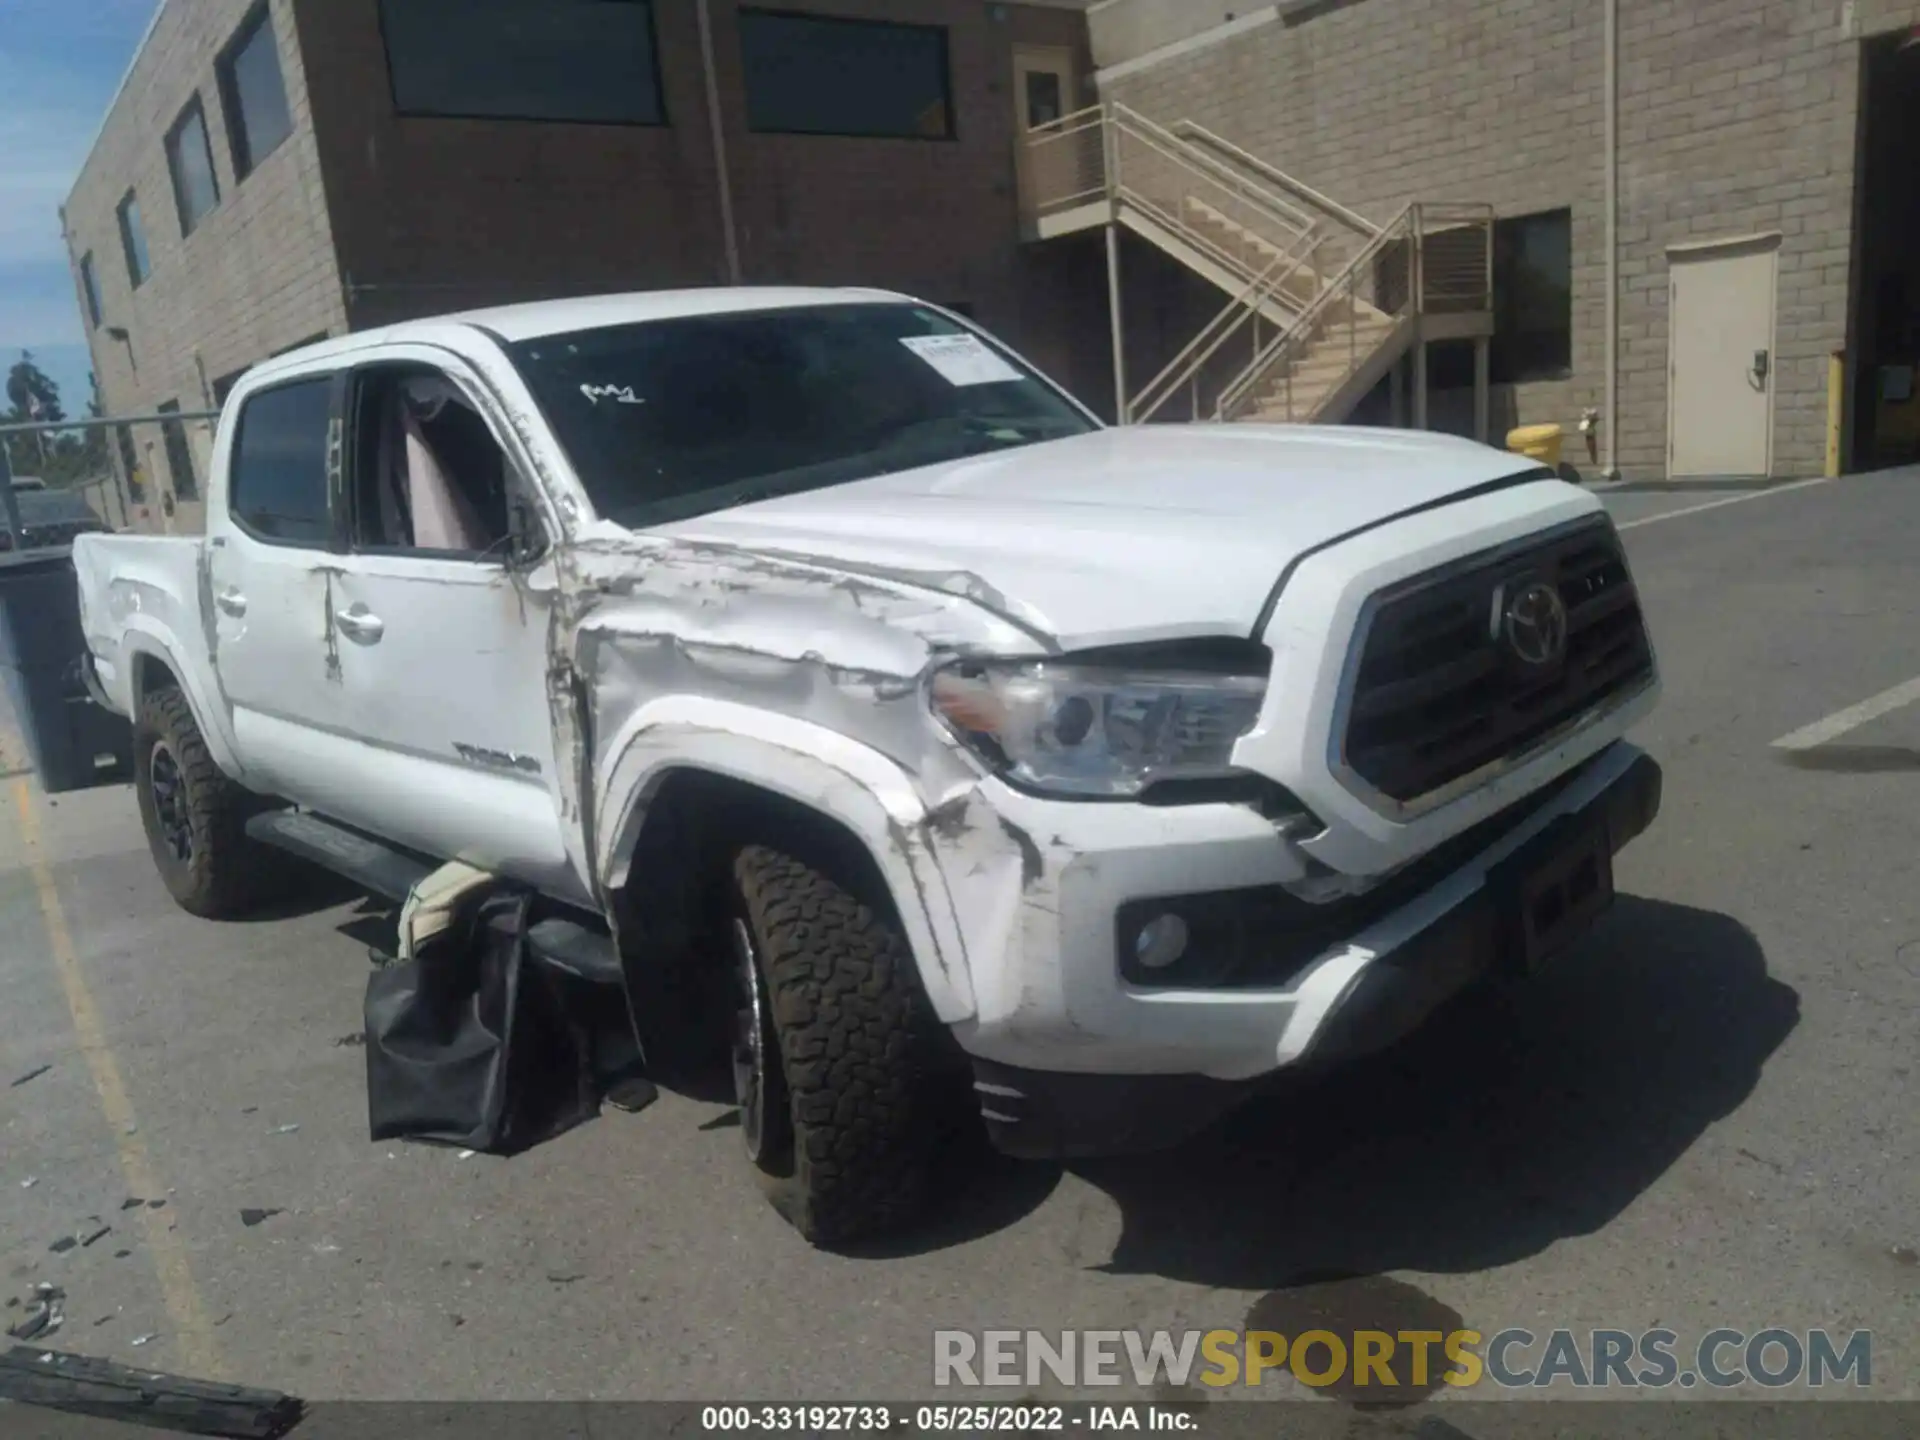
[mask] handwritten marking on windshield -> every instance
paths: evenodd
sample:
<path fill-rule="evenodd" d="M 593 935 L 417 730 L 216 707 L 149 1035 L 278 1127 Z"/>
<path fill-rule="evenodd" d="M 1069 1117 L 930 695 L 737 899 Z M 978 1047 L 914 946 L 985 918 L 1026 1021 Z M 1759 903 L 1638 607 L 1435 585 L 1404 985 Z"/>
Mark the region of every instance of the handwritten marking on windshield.
<path fill-rule="evenodd" d="M 645 405 L 646 399 L 635 395 L 630 385 L 624 386 L 582 384 L 579 388 L 584 397 L 597 406 L 601 400 L 606 399 L 629 405 Z"/>

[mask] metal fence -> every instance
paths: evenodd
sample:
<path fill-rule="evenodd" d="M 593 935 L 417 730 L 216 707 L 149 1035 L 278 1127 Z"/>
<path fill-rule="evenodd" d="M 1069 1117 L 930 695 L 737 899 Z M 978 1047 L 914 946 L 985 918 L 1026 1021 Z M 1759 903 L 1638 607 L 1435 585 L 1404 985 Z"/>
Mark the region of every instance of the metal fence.
<path fill-rule="evenodd" d="M 164 534 L 198 534 L 204 527 L 204 498 L 219 411 L 164 411 L 148 414 L 45 422 L 0 424 L 0 550 L 18 550 L 65 543 L 81 530 L 98 529 Z"/>

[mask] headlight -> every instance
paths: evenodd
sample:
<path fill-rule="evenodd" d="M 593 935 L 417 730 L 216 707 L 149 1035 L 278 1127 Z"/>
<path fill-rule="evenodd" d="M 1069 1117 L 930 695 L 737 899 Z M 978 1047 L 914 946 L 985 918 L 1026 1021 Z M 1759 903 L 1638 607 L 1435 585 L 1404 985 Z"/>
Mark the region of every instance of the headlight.
<path fill-rule="evenodd" d="M 1157 781 L 1213 778 L 1237 774 L 1229 759 L 1235 743 L 1255 725 L 1266 690 L 1265 677 L 1197 672 L 1130 670 L 1052 662 L 960 663 L 936 672 L 931 685 L 932 706 L 948 727 L 991 765 L 1016 783 L 1073 796 L 1102 798 L 1131 797 Z"/>

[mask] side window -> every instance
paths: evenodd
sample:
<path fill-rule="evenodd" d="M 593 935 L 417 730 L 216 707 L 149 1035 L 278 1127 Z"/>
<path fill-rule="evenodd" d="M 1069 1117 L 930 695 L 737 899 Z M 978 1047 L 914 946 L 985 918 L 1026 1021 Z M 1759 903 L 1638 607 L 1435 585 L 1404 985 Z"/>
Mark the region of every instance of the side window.
<path fill-rule="evenodd" d="M 352 478 L 354 544 L 357 550 L 504 558 L 511 552 L 514 529 L 509 462 L 486 421 L 451 380 L 433 369 L 416 366 L 381 366 L 362 371 L 355 385 Z"/>
<path fill-rule="evenodd" d="M 320 377 L 261 391 L 245 400 L 233 449 L 229 510 L 241 526 L 264 540 L 322 548 L 330 538 L 327 465 L 328 434 L 331 418 L 331 377 Z"/>

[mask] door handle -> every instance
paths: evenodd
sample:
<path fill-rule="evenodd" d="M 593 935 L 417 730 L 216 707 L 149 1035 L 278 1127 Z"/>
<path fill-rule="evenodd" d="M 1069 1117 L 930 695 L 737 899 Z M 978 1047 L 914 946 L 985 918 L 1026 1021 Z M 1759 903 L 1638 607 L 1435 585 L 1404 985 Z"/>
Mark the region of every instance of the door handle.
<path fill-rule="evenodd" d="M 357 605 L 351 608 L 335 612 L 335 619 L 341 631 L 352 639 L 364 643 L 376 643 L 384 633 L 384 621 L 361 606 Z"/>
<path fill-rule="evenodd" d="M 229 587 L 215 596 L 215 602 L 219 609 L 230 616 L 243 617 L 247 610 L 247 602 L 245 596 L 235 588 Z"/>

